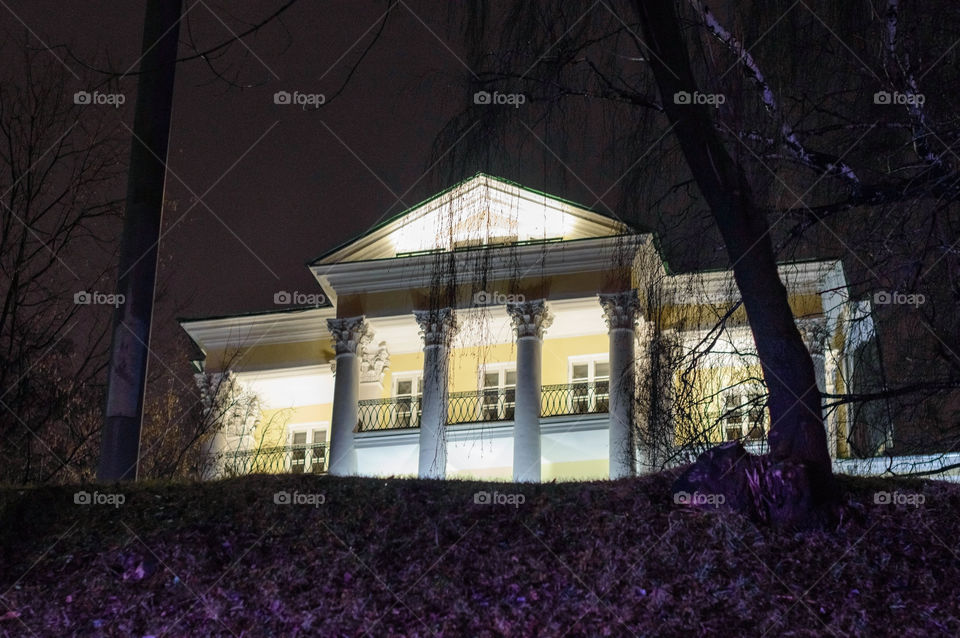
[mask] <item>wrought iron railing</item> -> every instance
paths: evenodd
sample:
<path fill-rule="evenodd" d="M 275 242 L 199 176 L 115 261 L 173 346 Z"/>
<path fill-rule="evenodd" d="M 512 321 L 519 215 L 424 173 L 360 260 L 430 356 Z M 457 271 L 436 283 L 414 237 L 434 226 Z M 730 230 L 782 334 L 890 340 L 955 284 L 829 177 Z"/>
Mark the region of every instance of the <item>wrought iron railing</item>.
<path fill-rule="evenodd" d="M 321 474 L 327 471 L 328 455 L 327 444 L 308 444 L 238 450 L 221 453 L 209 459 L 211 473 L 220 476 L 236 476 L 260 473 L 306 473 Z"/>
<path fill-rule="evenodd" d="M 553 416 L 599 413 L 607 413 L 609 409 L 609 383 L 605 381 L 597 381 L 593 383 L 583 382 L 542 386 L 541 396 L 541 417 Z"/>
<path fill-rule="evenodd" d="M 514 419 L 515 403 L 515 388 L 509 387 L 487 390 L 449 393 L 447 405 L 447 424 L 507 421 Z M 590 382 L 541 386 L 541 417 L 569 415 L 605 413 L 609 411 L 609 385 L 607 381 Z M 358 431 L 364 431 L 415 428 L 420 426 L 421 406 L 420 397 L 394 397 L 383 399 L 363 400 L 358 403 Z"/>
<path fill-rule="evenodd" d="M 448 424 L 512 420 L 514 416 L 515 402 L 515 387 L 493 388 L 479 391 L 457 392 L 448 394 Z"/>
<path fill-rule="evenodd" d="M 358 431 L 369 431 L 393 429 L 418 428 L 420 424 L 421 408 L 419 396 L 407 396 L 382 399 L 362 400 L 358 402 Z"/>

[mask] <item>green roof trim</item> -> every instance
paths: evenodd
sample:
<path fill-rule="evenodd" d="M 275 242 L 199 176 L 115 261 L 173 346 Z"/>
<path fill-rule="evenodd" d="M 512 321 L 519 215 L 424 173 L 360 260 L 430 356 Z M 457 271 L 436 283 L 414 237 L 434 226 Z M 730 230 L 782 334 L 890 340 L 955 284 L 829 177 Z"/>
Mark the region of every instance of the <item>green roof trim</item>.
<path fill-rule="evenodd" d="M 245 317 L 251 317 L 274 314 L 290 314 L 310 310 L 333 309 L 333 305 L 329 304 L 320 306 L 301 306 L 272 310 L 266 310 L 250 311 L 219 315 L 215 315 L 195 317 L 177 317 L 176 320 L 179 324 L 226 319 Z"/>

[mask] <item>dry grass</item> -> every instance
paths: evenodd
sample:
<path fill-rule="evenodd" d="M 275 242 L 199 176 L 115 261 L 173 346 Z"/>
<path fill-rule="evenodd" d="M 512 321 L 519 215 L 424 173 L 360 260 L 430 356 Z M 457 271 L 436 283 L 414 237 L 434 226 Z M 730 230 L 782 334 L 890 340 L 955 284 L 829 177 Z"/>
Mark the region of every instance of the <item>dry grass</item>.
<path fill-rule="evenodd" d="M 673 503 L 669 474 L 616 482 L 528 485 L 298 476 L 256 476 L 204 484 L 141 484 L 123 487 L 124 505 L 74 505 L 75 486 L 0 490 L 0 636 L 716 636 L 749 635 L 790 636 L 960 635 L 960 487 L 942 483 L 844 479 L 846 516 L 834 529 L 790 534 L 758 529 L 735 514 L 682 508 Z M 875 491 L 924 495 L 922 506 L 874 504 Z M 324 494 L 322 506 L 274 504 L 274 493 Z M 525 495 L 522 505 L 475 504 L 475 492 Z M 85 486 L 86 491 L 114 492 L 106 486 Z"/>

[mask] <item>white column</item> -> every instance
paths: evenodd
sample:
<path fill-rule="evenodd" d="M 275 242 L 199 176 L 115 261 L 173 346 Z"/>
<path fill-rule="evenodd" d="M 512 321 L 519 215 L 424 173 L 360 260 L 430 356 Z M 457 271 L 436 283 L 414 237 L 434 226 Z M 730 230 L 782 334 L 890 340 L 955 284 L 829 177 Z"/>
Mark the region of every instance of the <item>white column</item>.
<path fill-rule="evenodd" d="M 614 293 L 601 293 L 599 297 L 608 328 L 610 373 L 609 424 L 609 479 L 616 479 L 636 475 L 636 449 L 632 416 L 635 397 L 635 326 L 638 318 L 639 304 L 636 290 Z"/>
<path fill-rule="evenodd" d="M 639 347 L 637 351 L 638 365 L 636 365 L 638 393 L 642 398 L 635 409 L 635 448 L 638 454 L 637 467 L 640 474 L 658 471 L 673 459 L 675 444 L 675 425 L 673 419 L 674 371 L 672 367 L 679 343 L 676 333 L 673 329 L 658 328 L 653 322 L 644 320 L 641 315 L 637 328 Z"/>
<path fill-rule="evenodd" d="M 359 378 L 360 368 L 357 357 L 358 346 L 369 328 L 363 315 L 356 317 L 331 319 L 327 320 L 328 327 L 334 340 L 336 371 L 334 381 L 334 391 L 331 434 L 329 474 L 344 476 L 355 474 L 357 469 L 354 435 L 358 420 Z"/>
<path fill-rule="evenodd" d="M 799 329 L 812 358 L 817 386 L 820 392 L 827 392 L 826 367 L 825 352 L 827 337 L 826 321 L 822 318 L 816 319 L 803 319 L 798 322 Z M 821 413 L 826 431 L 828 446 L 831 456 L 835 458 L 836 454 L 836 428 L 830 426 L 829 419 L 825 416 L 825 411 L 821 408 Z"/>
<path fill-rule="evenodd" d="M 419 325 L 424 343 L 424 363 L 422 397 L 422 411 L 420 419 L 418 477 L 445 479 L 446 465 L 446 449 L 445 428 L 447 420 L 448 374 L 448 361 L 449 343 L 456 329 L 455 315 L 450 307 L 428 310 L 413 310 L 415 317 Z"/>
<path fill-rule="evenodd" d="M 541 478 L 541 447 L 540 428 L 542 341 L 544 331 L 552 322 L 553 318 L 544 299 L 529 301 L 507 303 L 507 311 L 513 323 L 517 339 L 517 358 L 514 437 L 513 479 L 517 482 L 539 482 Z"/>
<path fill-rule="evenodd" d="M 839 449 L 841 435 L 839 431 L 839 408 L 834 408 L 825 415 L 825 424 L 828 434 L 828 446 L 830 453 L 833 458 L 838 458 L 840 450 Z M 836 393 L 836 377 L 837 369 L 835 353 L 832 349 L 826 348 L 824 352 L 825 362 L 825 393 L 832 394 Z M 825 400 L 825 404 L 832 400 Z"/>

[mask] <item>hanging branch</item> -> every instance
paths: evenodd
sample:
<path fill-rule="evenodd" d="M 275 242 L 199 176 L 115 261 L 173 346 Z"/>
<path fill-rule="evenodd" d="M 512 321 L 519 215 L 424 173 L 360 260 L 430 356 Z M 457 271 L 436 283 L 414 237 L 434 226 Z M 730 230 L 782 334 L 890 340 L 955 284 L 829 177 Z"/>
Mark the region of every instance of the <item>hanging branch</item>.
<path fill-rule="evenodd" d="M 905 106 L 913 125 L 913 146 L 918 156 L 929 165 L 941 169 L 943 165 L 941 158 L 931 150 L 927 141 L 927 133 L 929 129 L 923 107 L 924 97 L 918 90 L 918 85 L 909 61 L 909 56 L 904 62 L 897 52 L 897 38 L 899 18 L 899 0 L 888 0 L 886 16 L 886 53 L 888 65 L 896 64 L 904 78 L 906 85 L 905 98 Z"/>
<path fill-rule="evenodd" d="M 808 150 L 783 116 L 775 96 L 757 61 L 736 37 L 722 26 L 711 11 L 698 0 L 690 0 L 691 5 L 703 16 L 705 25 L 711 34 L 731 50 L 742 64 L 746 72 L 759 88 L 762 101 L 768 113 L 780 122 L 780 131 L 785 144 L 795 157 L 804 164 L 825 174 L 840 176 L 849 182 L 858 190 L 862 184 L 853 169 L 840 158 Z"/>

